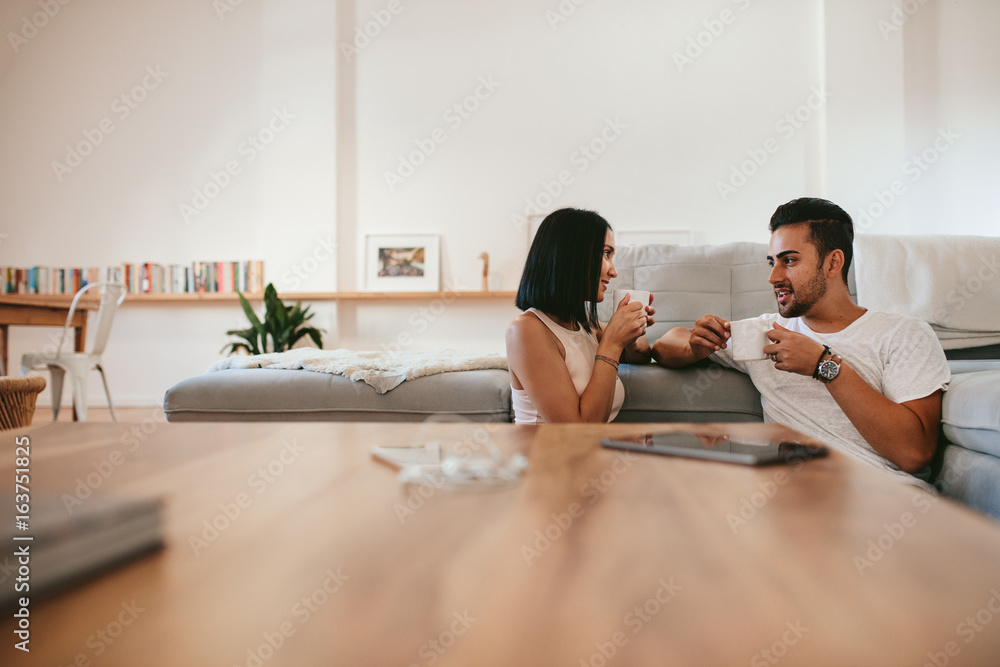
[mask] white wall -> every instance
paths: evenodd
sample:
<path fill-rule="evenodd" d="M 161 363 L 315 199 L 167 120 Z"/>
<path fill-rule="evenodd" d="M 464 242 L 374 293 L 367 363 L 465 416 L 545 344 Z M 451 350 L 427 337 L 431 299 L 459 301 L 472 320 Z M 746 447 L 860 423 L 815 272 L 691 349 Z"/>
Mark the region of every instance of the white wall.
<path fill-rule="evenodd" d="M 1000 24 L 1000 4 L 989 0 L 908 0 L 904 2 L 826 2 L 826 64 L 828 84 L 833 94 L 828 112 L 829 197 L 844 206 L 853 216 L 860 232 L 887 234 L 944 234 L 997 235 L 1000 230 L 1000 190 L 996 187 L 1000 166 L 1000 86 L 1000 50 L 993 29 Z"/>
<path fill-rule="evenodd" d="M 813 45 L 816 2 L 750 3 L 744 11 L 736 2 L 685 3 L 643 2 L 587 3 L 553 29 L 546 14 L 560 3 L 517 0 L 504 3 L 423 2 L 409 4 L 358 58 L 359 228 L 369 232 L 408 228 L 444 233 L 447 272 L 464 284 L 475 284 L 478 251 L 495 250 L 498 287 L 515 287 L 525 252 L 526 236 L 510 219 L 528 210 L 527 201 L 598 208 L 618 229 L 694 228 L 699 243 L 767 236 L 759 221 L 774 208 L 775 198 L 802 192 L 808 160 L 805 131 L 795 132 L 744 187 L 723 202 L 715 185 L 767 137 L 776 134 L 774 123 L 806 100 L 819 81 L 819 55 Z M 436 127 L 444 129 L 448 137 L 415 173 L 393 189 L 384 177 Z M 500 85 L 459 127 L 448 126 L 445 110 L 474 93 L 481 76 Z M 692 64 L 679 69 L 672 56 L 701 32 L 714 40 Z M 603 129 L 616 139 L 592 162 L 578 147 L 593 140 L 599 151 Z M 573 181 L 551 200 L 545 195 L 558 189 L 557 176 L 565 169 Z M 385 3 L 373 0 L 359 3 L 358 20 Z M 716 19 L 723 10 L 731 12 L 733 22 L 727 26 Z M 717 21 L 718 38 L 706 32 L 705 21 Z"/>
<path fill-rule="evenodd" d="M 39 3 L 20 0 L 0 4 L 0 21 L 6 37 L 0 51 L 0 156 L 0 179 L 5 209 L 0 265 L 96 266 L 129 262 L 187 263 L 193 260 L 266 259 L 269 278 L 276 280 L 313 251 L 319 237 L 336 237 L 336 140 L 334 129 L 336 87 L 335 8 L 328 3 L 303 0 L 264 3 L 247 1 L 220 16 L 211 2 L 130 3 L 126 1 L 51 3 L 60 10 L 15 51 L 8 31 L 21 31 L 24 16 L 44 24 Z M 179 306 L 126 305 L 116 321 L 104 364 L 113 390 L 123 404 L 156 404 L 170 384 L 204 370 L 218 355 L 226 329 L 242 324 L 238 303 L 227 308 L 203 305 Z M 200 213 L 186 217 L 179 211 L 232 160 L 240 169 Z M 11 360 L 26 352 L 45 348 L 54 329 L 11 329 Z M 101 140 L 73 171 L 56 174 L 52 162 L 66 163 L 67 146 L 87 140 L 84 131 Z M 336 262 L 323 263 L 302 290 L 335 290 Z M 277 109 L 286 120 L 273 123 L 282 130 L 259 152 L 240 146 L 269 126 Z M 132 109 L 118 99 L 146 81 Z M 98 404 L 103 397 L 95 377 L 90 385 Z M 114 131 L 94 135 L 103 118 Z M 330 324 L 329 312 L 319 318 Z"/>
<path fill-rule="evenodd" d="M 944 233 L 954 228 L 960 234 L 1000 235 L 1000 188 L 997 181 L 1000 168 L 1000 51 L 995 27 L 1000 26 L 1000 3 L 981 0 L 973 2 L 932 2 L 912 17 L 904 34 L 904 51 L 908 67 L 906 72 L 907 160 L 920 155 L 924 161 L 907 175 L 912 188 L 908 195 L 906 232 L 923 234 Z M 935 158 L 934 137 L 943 137 L 936 147 L 947 146 L 944 134 L 950 134 L 951 146 Z"/>
<path fill-rule="evenodd" d="M 526 247 L 526 232 L 516 223 L 535 201 L 542 209 L 574 204 L 598 209 L 620 230 L 692 228 L 696 244 L 767 239 L 766 221 L 776 205 L 800 195 L 830 196 L 858 218 L 898 179 L 906 189 L 860 229 L 864 232 L 997 234 L 1000 47 L 990 31 L 1000 18 L 1000 5 L 990 0 L 908 0 L 916 10 L 899 30 L 891 29 L 896 1 L 620 0 L 615 2 L 390 0 L 244 0 L 221 17 L 209 0 L 179 0 L 169 3 L 69 2 L 15 52 L 10 36 L 41 9 L 37 0 L 10 0 L 0 5 L 5 42 L 0 48 L 0 193 L 6 205 L 0 240 L 0 265 L 97 265 L 122 262 L 263 258 L 278 291 L 363 290 L 365 234 L 421 231 L 442 235 L 442 275 L 446 284 L 478 289 L 481 251 L 490 251 L 492 289 L 515 290 Z M 225 329 L 241 325 L 239 306 L 126 304 L 114 328 L 105 367 L 121 404 L 156 404 L 170 384 L 203 371 L 223 347 Z M 328 345 L 379 350 L 405 339 L 415 349 L 503 350 L 503 327 L 517 312 L 509 302 L 314 305 Z M 115 127 L 61 182 L 51 165 L 107 116 Z M 233 159 L 241 172 L 189 223 L 178 209 Z M 391 188 L 385 177 L 438 127 L 446 137 L 411 175 Z M 252 162 L 240 150 L 241 141 L 268 126 L 276 108 L 295 117 Z M 950 127 L 960 136 L 914 181 L 905 161 L 932 145 L 938 130 Z M 113 100 L 142 82 L 149 66 L 167 74 L 124 119 Z M 11 359 L 47 345 L 52 329 L 11 329 Z M 300 285 L 288 271 L 332 242 L 340 248 Z M 365 28 L 374 34 L 349 56 L 339 49 Z M 466 100 L 476 109 L 459 123 L 446 110 Z M 590 162 L 579 150 L 591 140 L 602 153 Z M 719 182 L 735 189 L 720 195 Z"/>

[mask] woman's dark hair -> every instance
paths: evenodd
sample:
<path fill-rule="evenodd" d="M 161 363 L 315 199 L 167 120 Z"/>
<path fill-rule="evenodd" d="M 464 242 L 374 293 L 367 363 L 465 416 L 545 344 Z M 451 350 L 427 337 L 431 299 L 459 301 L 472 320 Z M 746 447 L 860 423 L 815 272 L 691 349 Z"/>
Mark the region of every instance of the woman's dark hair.
<path fill-rule="evenodd" d="M 608 222 L 596 212 L 570 208 L 564 208 L 551 213 L 542 222 L 529 249 L 516 298 L 516 306 L 523 311 L 533 307 L 563 320 L 578 323 L 588 332 L 598 327 L 596 292 L 601 275 L 603 254 L 607 233 L 611 228 Z"/>
<path fill-rule="evenodd" d="M 853 255 L 852 247 L 854 236 L 853 222 L 850 215 L 839 206 L 827 200 L 818 198 L 799 198 L 786 203 L 777 208 L 771 218 L 769 228 L 772 233 L 777 229 L 784 226 L 808 222 L 810 232 L 809 239 L 816 247 L 820 263 L 835 249 L 841 249 L 845 259 L 842 269 L 843 281 L 847 284 L 849 269 Z"/>

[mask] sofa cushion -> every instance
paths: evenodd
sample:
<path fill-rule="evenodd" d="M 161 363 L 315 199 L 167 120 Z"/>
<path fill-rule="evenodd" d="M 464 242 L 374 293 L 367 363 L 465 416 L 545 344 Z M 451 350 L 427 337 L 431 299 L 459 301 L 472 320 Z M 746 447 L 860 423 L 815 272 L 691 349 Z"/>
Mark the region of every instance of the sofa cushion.
<path fill-rule="evenodd" d="M 168 390 L 164 399 L 164 412 L 170 422 L 194 421 L 421 421 L 433 415 L 456 416 L 479 422 L 511 422 L 511 396 L 508 372 L 503 370 L 481 370 L 444 373 L 408 380 L 385 394 L 379 394 L 365 382 L 354 382 L 342 376 L 301 370 L 255 369 L 232 369 L 203 374 L 183 381 Z"/>
<path fill-rule="evenodd" d="M 974 358 L 956 360 L 949 357 L 948 362 L 949 367 L 953 375 L 980 371 L 995 370 L 1000 370 L 1000 359 L 995 358 L 991 359 L 972 359 Z M 945 351 L 947 356 L 949 351 Z"/>
<path fill-rule="evenodd" d="M 1000 457 L 1000 383 L 1000 370 L 989 370 L 953 375 L 949 388 L 944 395 L 942 410 L 942 423 L 945 436 L 951 442 L 971 450 Z"/>
<path fill-rule="evenodd" d="M 653 292 L 657 323 L 647 333 L 650 340 L 655 340 L 673 326 L 689 326 L 704 313 L 712 313 L 728 319 L 740 319 L 775 310 L 775 302 L 767 277 L 770 270 L 766 262 L 767 244 L 739 242 L 719 245 L 681 246 L 652 244 L 648 245 L 623 246 L 616 252 L 615 263 L 618 276 L 612 280 L 609 289 L 641 289 Z M 607 321 L 612 313 L 611 299 L 606 299 L 597 307 L 601 321 Z"/>
<path fill-rule="evenodd" d="M 944 451 L 942 468 L 935 481 L 935 485 L 945 495 L 1000 520 L 1000 459 L 955 445 L 948 445 Z"/>
<path fill-rule="evenodd" d="M 748 375 L 713 363 L 706 366 L 677 369 L 669 369 L 656 365 L 638 365 L 622 364 L 618 372 L 625 388 L 625 400 L 615 422 L 730 422 L 763 421 L 763 413 L 759 395 Z"/>

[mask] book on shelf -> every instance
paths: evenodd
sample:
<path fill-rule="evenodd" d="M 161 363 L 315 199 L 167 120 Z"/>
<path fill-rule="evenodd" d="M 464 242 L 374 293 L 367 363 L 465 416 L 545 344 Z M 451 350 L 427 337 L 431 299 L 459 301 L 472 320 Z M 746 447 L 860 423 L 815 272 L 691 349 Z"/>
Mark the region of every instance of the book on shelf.
<path fill-rule="evenodd" d="M 0 267 L 0 294 L 15 294 L 72 295 L 88 284 L 105 281 L 122 281 L 128 294 L 180 294 L 241 292 L 258 294 L 264 291 L 264 269 L 262 260 L 242 260 L 238 261 L 201 261 L 188 264 L 130 263 L 107 267 Z"/>
<path fill-rule="evenodd" d="M 7 294 L 74 294 L 87 284 L 102 281 L 121 280 L 121 267 L 57 267 L 35 266 L 33 267 L 0 267 L 0 293 Z"/>

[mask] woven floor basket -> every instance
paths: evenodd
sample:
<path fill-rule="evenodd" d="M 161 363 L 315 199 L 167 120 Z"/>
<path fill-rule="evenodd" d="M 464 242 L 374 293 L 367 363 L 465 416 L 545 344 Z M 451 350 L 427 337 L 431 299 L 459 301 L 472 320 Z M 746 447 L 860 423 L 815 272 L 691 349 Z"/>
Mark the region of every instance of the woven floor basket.
<path fill-rule="evenodd" d="M 29 377 L 0 377 L 0 430 L 5 430 L 30 426 L 34 412 L 37 396 L 46 386 L 45 378 L 40 376 Z"/>

